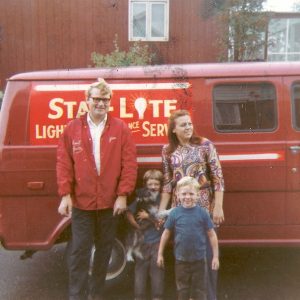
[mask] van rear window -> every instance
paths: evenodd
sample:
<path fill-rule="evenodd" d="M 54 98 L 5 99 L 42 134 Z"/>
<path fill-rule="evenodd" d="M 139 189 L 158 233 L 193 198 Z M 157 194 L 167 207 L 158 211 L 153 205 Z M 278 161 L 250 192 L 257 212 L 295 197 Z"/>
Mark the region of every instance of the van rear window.
<path fill-rule="evenodd" d="M 215 86 L 213 90 L 214 114 L 214 125 L 217 131 L 226 132 L 234 132 L 271 131 L 275 129 L 277 125 L 276 94 L 274 86 L 268 83 L 242 83 L 240 84 L 224 84 Z"/>
<path fill-rule="evenodd" d="M 293 86 L 293 91 L 292 96 L 293 94 L 292 111 L 293 121 L 293 125 L 296 130 L 300 130 L 300 83 L 298 83 Z"/>

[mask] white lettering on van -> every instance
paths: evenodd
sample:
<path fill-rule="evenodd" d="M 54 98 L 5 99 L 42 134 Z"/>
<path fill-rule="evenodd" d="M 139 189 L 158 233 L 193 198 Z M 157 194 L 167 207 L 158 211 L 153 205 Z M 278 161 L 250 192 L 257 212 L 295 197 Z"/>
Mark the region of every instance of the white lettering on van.
<path fill-rule="evenodd" d="M 126 108 L 126 99 L 125 97 L 121 97 L 120 100 L 120 118 L 132 118 L 133 116 L 133 114 L 131 113 L 127 113 Z"/>
<path fill-rule="evenodd" d="M 167 124 L 152 124 L 148 121 L 144 121 L 146 122 L 143 122 L 142 127 L 144 131 L 145 132 L 141 135 L 144 137 L 148 137 L 149 136 L 153 137 L 158 136 L 166 136 L 167 134 Z"/>
<path fill-rule="evenodd" d="M 49 107 L 53 112 L 54 110 L 55 114 L 49 113 L 48 116 L 49 119 L 57 119 L 62 117 L 63 113 L 63 108 L 57 105 L 58 104 L 63 104 L 64 102 L 65 101 L 61 98 L 53 98 L 49 103 Z"/>
<path fill-rule="evenodd" d="M 85 114 L 89 110 L 87 105 L 86 101 L 82 101 L 79 103 L 79 107 L 76 115 L 76 118 L 78 118 Z"/>
<path fill-rule="evenodd" d="M 74 118 L 73 113 L 73 107 L 78 103 L 74 101 L 64 101 L 64 104 L 67 108 L 67 118 L 71 119 Z"/>
<path fill-rule="evenodd" d="M 66 125 L 47 125 L 49 126 L 44 125 L 40 126 L 41 125 L 35 125 L 35 133 L 36 139 L 56 139 L 60 137 L 60 136 L 63 132 Z"/>
<path fill-rule="evenodd" d="M 140 129 L 139 125 L 140 127 L 139 121 L 134 122 L 128 123 L 128 127 L 132 130 L 136 131 Z"/>
<path fill-rule="evenodd" d="M 81 101 L 78 103 L 75 101 L 65 101 L 64 99 L 60 98 L 53 98 L 55 99 L 51 99 L 49 103 L 49 107 L 51 111 L 52 112 L 48 113 L 48 118 L 51 119 L 58 119 L 62 117 L 63 117 L 66 108 L 66 115 L 67 119 L 74 119 L 74 114 L 75 108 L 78 104 L 78 107 L 77 111 L 75 115 L 76 117 L 80 117 L 88 111 L 88 107 L 86 102 L 85 101 Z"/>
<path fill-rule="evenodd" d="M 164 117 L 168 117 L 167 118 L 171 115 L 171 111 L 176 110 L 176 106 L 177 100 L 175 99 L 171 100 L 165 100 L 164 103 Z M 173 104 L 175 105 L 172 105 Z"/>
<path fill-rule="evenodd" d="M 158 117 L 160 116 L 160 112 L 159 107 L 162 102 L 163 104 L 163 100 L 149 100 L 149 104 L 152 105 L 153 109 L 152 108 L 153 112 L 153 117 L 159 118 Z"/>
<path fill-rule="evenodd" d="M 178 109 L 176 108 L 177 100 L 175 99 L 168 99 L 164 100 L 156 99 L 145 100 L 147 99 L 141 98 L 137 98 L 134 103 L 135 103 L 135 108 L 138 113 L 139 119 L 143 119 L 144 113 L 148 108 L 147 104 L 152 107 L 152 117 L 154 118 L 158 118 L 162 116 L 162 115 L 167 118 L 171 115 L 171 111 Z M 127 111 L 127 101 L 126 97 L 120 97 L 120 118 L 133 118 L 133 113 Z M 146 105 L 145 106 L 145 101 L 147 101 Z M 139 100 L 144 100 L 142 101 Z M 163 107 L 163 112 L 162 110 Z"/>

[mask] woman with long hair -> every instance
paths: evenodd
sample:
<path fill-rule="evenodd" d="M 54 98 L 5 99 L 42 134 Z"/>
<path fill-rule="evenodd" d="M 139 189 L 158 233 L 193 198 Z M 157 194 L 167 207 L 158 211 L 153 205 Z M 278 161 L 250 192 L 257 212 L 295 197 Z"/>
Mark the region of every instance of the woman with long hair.
<path fill-rule="evenodd" d="M 185 110 L 177 110 L 172 113 L 169 119 L 168 134 L 168 138 L 169 144 L 164 146 L 162 152 L 163 169 L 164 179 L 160 210 L 165 210 L 172 198 L 171 206 L 175 206 L 180 205 L 177 200 L 175 190 L 176 184 L 183 176 L 190 176 L 196 178 L 200 185 L 200 191 L 197 203 L 208 211 L 215 225 L 218 226 L 224 221 L 223 204 L 224 181 L 221 167 L 217 152 L 213 143 L 206 138 L 196 135 L 189 112 Z M 207 243 L 207 261 L 208 265 L 207 288 L 207 300 L 216 300 L 217 280 L 217 271 L 211 269 L 212 252 L 209 243 Z"/>

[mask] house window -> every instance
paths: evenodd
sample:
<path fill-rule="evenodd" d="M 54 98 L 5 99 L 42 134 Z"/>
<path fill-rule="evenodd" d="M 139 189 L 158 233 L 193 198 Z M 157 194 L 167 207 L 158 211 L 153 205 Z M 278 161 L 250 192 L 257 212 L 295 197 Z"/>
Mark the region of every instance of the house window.
<path fill-rule="evenodd" d="M 142 40 L 143 41 L 168 41 L 169 35 L 169 0 L 129 0 L 129 40 L 132 41 Z"/>
<path fill-rule="evenodd" d="M 268 61 L 300 61 L 300 34 L 299 36 L 300 28 L 300 18 L 275 18 L 270 20 L 269 26 L 269 30 L 268 35 L 269 35 L 268 42 Z"/>
<path fill-rule="evenodd" d="M 226 132 L 240 132 L 271 131 L 275 129 L 277 124 L 276 95 L 274 86 L 268 83 L 240 83 L 242 84 L 219 85 L 215 87 L 213 91 L 214 113 L 214 125 L 217 131 Z"/>

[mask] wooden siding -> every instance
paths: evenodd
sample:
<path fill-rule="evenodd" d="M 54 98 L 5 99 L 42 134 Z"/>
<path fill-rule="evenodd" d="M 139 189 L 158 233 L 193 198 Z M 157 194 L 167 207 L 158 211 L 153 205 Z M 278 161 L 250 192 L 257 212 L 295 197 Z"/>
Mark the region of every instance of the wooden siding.
<path fill-rule="evenodd" d="M 113 50 L 113 41 L 115 34 L 118 34 L 120 49 L 127 49 L 132 43 L 128 42 L 128 0 L 4 0 L 0 0 L 0 89 L 5 86 L 5 79 L 16 73 L 28 71 L 47 69 L 88 67 L 92 64 L 90 57 L 93 51 L 108 53 Z M 170 21 L 169 25 L 170 33 L 168 42 L 154 42 L 148 43 L 153 51 L 157 53 L 158 63 L 181 63 L 212 62 L 217 61 L 218 52 L 215 43 L 217 36 L 217 26 L 215 18 L 202 18 L 202 12 L 204 7 L 203 3 L 208 0 L 170 0 Z"/>

